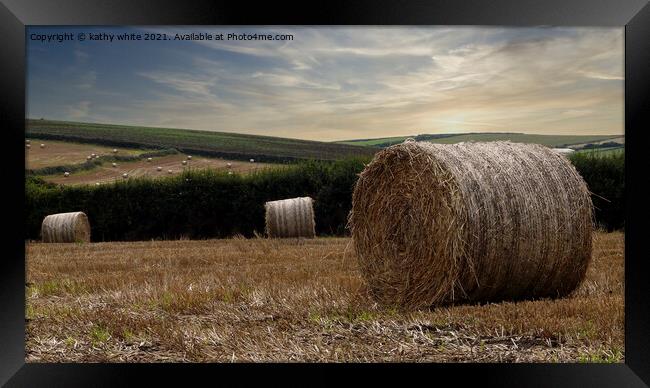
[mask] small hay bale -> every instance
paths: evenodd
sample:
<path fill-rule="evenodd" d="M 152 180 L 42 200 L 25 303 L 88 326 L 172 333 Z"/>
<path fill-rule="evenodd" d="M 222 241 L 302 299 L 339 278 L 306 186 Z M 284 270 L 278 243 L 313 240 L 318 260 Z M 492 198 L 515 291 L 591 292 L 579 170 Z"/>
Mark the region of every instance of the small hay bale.
<path fill-rule="evenodd" d="M 349 223 L 361 272 L 371 292 L 380 303 L 405 308 L 419 308 L 458 302 L 480 302 L 566 296 L 582 282 L 591 256 L 593 219 L 590 193 L 585 182 L 566 158 L 541 145 L 504 142 L 464 143 L 449 145 L 410 141 L 381 150 L 361 173 L 353 193 Z"/>
<path fill-rule="evenodd" d="M 26 139 L 26 144 L 30 144 L 31 141 L 28 139 Z"/>
<path fill-rule="evenodd" d="M 112 167 L 117 167 L 117 163 L 113 162 L 112 165 Z"/>
<path fill-rule="evenodd" d="M 228 162 L 227 165 L 228 168 L 231 168 L 232 167 L 232 163 Z"/>
<path fill-rule="evenodd" d="M 309 196 L 289 199 L 265 202 L 265 233 L 270 237 L 277 237 L 281 238 L 292 237 L 304 237 L 311 238 L 315 237 L 315 225 L 313 205 L 313 200 Z"/>
<path fill-rule="evenodd" d="M 88 157 L 87 155 L 87 160 L 91 160 L 92 158 L 93 157 L 89 155 Z"/>
<path fill-rule="evenodd" d="M 42 241 L 46 243 L 61 243 L 84 242 L 90 242 L 90 225 L 86 214 L 82 212 L 69 212 L 50 215 L 46 216 L 42 222 L 41 233 Z"/>
<path fill-rule="evenodd" d="M 192 158 L 191 154 L 190 156 L 189 154 L 187 157 L 188 160 L 191 160 Z"/>
<path fill-rule="evenodd" d="M 251 162 L 249 163 L 254 163 L 255 161 L 255 160 L 251 158 L 249 161 Z"/>
<path fill-rule="evenodd" d="M 112 151 L 113 153 L 117 153 L 119 151 L 117 149 L 113 149 Z"/>
<path fill-rule="evenodd" d="M 151 162 L 152 160 L 151 156 L 150 158 L 149 156 L 147 159 L 147 162 Z"/>
<path fill-rule="evenodd" d="M 31 148 L 31 145 L 30 144 L 26 144 L 26 148 L 29 148 L 27 149 Z"/>
<path fill-rule="evenodd" d="M 166 172 L 168 172 L 168 174 L 172 174 L 173 172 L 174 171 L 170 169 Z"/>
<path fill-rule="evenodd" d="M 68 172 L 64 172 L 64 177 L 69 177 L 70 173 Z"/>
<path fill-rule="evenodd" d="M 45 148 L 45 144 L 41 143 L 40 146 L 40 148 Z"/>
<path fill-rule="evenodd" d="M 183 160 L 182 163 L 183 165 L 187 165 L 187 161 L 185 160 Z"/>
<path fill-rule="evenodd" d="M 160 166 L 159 166 L 155 169 L 160 172 L 161 170 L 162 172 L 162 167 Z"/>
<path fill-rule="evenodd" d="M 128 173 L 123 173 L 122 176 L 124 179 L 128 178 Z"/>

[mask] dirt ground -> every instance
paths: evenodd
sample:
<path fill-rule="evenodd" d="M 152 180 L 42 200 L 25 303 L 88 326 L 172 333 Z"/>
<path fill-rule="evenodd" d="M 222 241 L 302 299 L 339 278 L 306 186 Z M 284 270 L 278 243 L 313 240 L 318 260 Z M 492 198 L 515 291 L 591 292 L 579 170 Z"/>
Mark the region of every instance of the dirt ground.
<path fill-rule="evenodd" d="M 114 147 L 110 147 L 97 145 L 48 140 L 30 139 L 30 148 L 25 147 L 26 161 L 26 168 L 31 169 L 36 169 L 46 167 L 84 163 L 89 155 L 94 153 L 101 156 L 112 155 Z M 118 151 L 117 155 L 137 155 L 141 153 L 148 152 L 148 150 L 141 150 L 120 148 L 116 148 Z M 40 144 L 44 144 L 45 148 L 40 148 Z"/>
<path fill-rule="evenodd" d="M 358 361 L 461 362 L 624 362 L 624 235 L 620 233 L 596 233 L 593 258 L 586 280 L 572 296 L 564 299 L 453 306 L 413 312 L 402 312 L 376 305 L 367 293 L 359 274 L 349 238 L 320 238 L 309 240 L 232 239 L 197 241 L 162 241 L 78 244 L 27 243 L 27 309 L 26 360 L 30 362 L 210 362 L 273 361 L 324 362 Z"/>
<path fill-rule="evenodd" d="M 181 154 L 153 157 L 151 162 L 143 160 L 128 162 L 117 162 L 114 168 L 111 163 L 105 163 L 94 169 L 72 173 L 66 178 L 63 174 L 46 176 L 42 177 L 47 181 L 59 184 L 77 185 L 81 184 L 108 183 L 125 179 L 122 174 L 127 173 L 129 177 L 140 177 L 145 176 L 155 178 L 178 174 L 187 169 L 203 169 L 207 168 L 225 171 L 230 170 L 236 173 L 246 173 L 266 168 L 272 165 L 265 163 L 238 161 L 215 158 L 210 158 L 194 156 L 184 166 L 181 162 L 187 160 L 187 155 Z M 157 171 L 157 167 L 162 167 L 162 171 Z M 232 163 L 229 169 L 226 163 Z M 172 174 L 167 171 L 172 169 Z"/>

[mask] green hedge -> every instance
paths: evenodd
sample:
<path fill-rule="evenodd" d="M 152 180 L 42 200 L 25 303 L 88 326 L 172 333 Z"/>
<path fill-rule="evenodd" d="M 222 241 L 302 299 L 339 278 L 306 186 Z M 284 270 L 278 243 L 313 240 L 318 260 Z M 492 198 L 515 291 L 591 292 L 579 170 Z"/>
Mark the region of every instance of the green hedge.
<path fill-rule="evenodd" d="M 321 235 L 344 234 L 347 215 L 351 205 L 351 195 L 356 178 L 367 159 L 351 159 L 337 162 L 303 162 L 299 164 L 265 170 L 247 175 L 230 175 L 209 170 L 189 171 L 174 177 L 159 179 L 138 178 L 101 186 L 61 186 L 48 184 L 36 177 L 28 176 L 26 184 L 27 229 L 25 238 L 38 239 L 41 221 L 47 214 L 81 210 L 87 214 L 91 223 L 93 241 L 125 240 L 143 240 L 155 238 L 173 239 L 181 237 L 198 238 L 225 237 L 237 234 L 252 236 L 255 232 L 262 233 L 264 229 L 264 206 L 265 201 L 302 196 L 310 196 L 315 199 L 315 211 L 317 232 Z"/>
<path fill-rule="evenodd" d="M 625 158 L 624 153 L 606 154 L 588 153 L 575 153 L 571 155 L 570 159 L 587 183 L 592 194 L 592 199 L 595 209 L 595 218 L 600 227 L 610 231 L 624 228 L 625 220 L 625 193 L 624 186 Z"/>
<path fill-rule="evenodd" d="M 249 236 L 264 229 L 264 206 L 265 201 L 302 196 L 310 196 L 315 199 L 316 226 L 318 235 L 343 235 L 351 202 L 351 194 L 358 175 L 368 159 L 359 158 L 333 162 L 306 162 L 262 171 L 248 175 L 229 175 L 209 170 L 191 171 L 173 177 L 158 179 L 139 178 L 101 186 L 60 186 L 48 184 L 36 177 L 28 176 L 26 184 L 27 223 L 26 238 L 38 239 L 42 220 L 47 214 L 81 210 L 89 216 L 93 241 L 162 239 L 227 237 L 237 234 Z M 624 227 L 624 169 L 623 156 L 601 157 L 574 154 L 571 158 L 594 194 L 597 223 L 610 230 Z"/>

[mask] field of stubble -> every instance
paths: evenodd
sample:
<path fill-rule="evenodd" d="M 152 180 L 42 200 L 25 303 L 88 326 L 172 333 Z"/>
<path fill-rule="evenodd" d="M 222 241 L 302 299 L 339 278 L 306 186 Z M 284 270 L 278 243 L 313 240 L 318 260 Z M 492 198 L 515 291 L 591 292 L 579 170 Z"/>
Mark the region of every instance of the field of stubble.
<path fill-rule="evenodd" d="M 224 240 L 75 244 L 27 244 L 27 312 L 26 357 L 28 362 L 229 362 L 261 361 L 288 362 L 420 361 L 425 362 L 622 362 L 624 358 L 624 245 L 622 233 L 596 233 L 594 255 L 586 280 L 571 298 L 482 305 L 463 305 L 406 313 L 377 306 L 367 294 L 357 268 L 349 238 L 322 238 L 311 240 L 228 239 Z"/>

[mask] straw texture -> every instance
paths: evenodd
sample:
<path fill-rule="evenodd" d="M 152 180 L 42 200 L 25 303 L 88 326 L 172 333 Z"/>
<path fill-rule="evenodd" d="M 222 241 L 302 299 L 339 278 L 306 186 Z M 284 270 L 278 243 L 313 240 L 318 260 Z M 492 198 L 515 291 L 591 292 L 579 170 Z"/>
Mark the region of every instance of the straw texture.
<path fill-rule="evenodd" d="M 441 144 L 409 141 L 380 151 L 361 174 L 354 191 L 349 223 L 361 271 L 375 299 L 385 304 L 414 308 L 457 302 L 494 301 L 546 297 L 559 297 L 569 294 L 583 279 L 591 256 L 593 213 L 589 190 L 584 181 L 566 158 L 541 145 L 504 142 Z"/>
<path fill-rule="evenodd" d="M 46 216 L 42 222 L 41 233 L 42 241 L 48 243 L 90 242 L 90 226 L 86 214 L 82 212 L 69 212 L 50 215 Z"/>
<path fill-rule="evenodd" d="M 301 197 L 289 199 L 266 202 L 265 207 L 266 212 L 265 217 L 265 232 L 270 237 L 278 237 L 282 238 L 293 237 L 304 237 L 311 238 L 315 237 L 315 224 L 312 198 L 308 197 Z"/>

